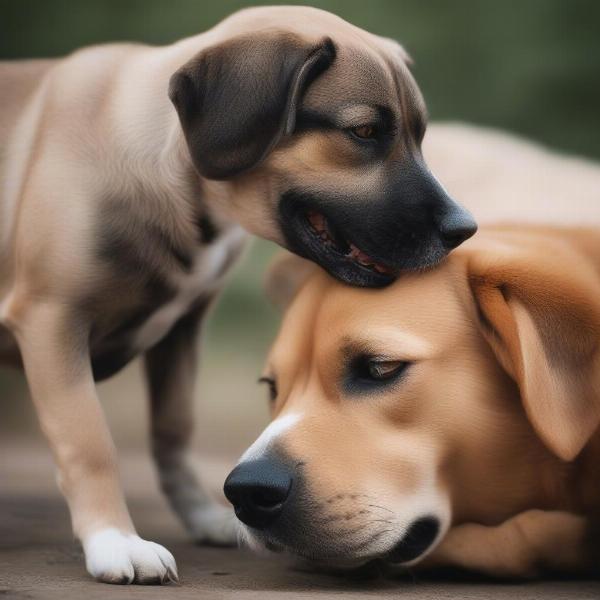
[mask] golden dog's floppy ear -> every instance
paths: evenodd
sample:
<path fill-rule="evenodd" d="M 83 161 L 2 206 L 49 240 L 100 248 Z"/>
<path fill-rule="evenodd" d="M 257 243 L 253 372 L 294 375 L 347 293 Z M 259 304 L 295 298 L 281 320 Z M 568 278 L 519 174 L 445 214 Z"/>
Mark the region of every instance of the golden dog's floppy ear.
<path fill-rule="evenodd" d="M 470 258 L 468 266 L 469 281 L 479 312 L 484 334 L 501 364 L 517 383 L 525 410 L 533 427 L 546 446 L 563 460 L 570 461 L 576 457 L 600 425 L 600 286 L 597 272 L 581 255 L 542 241 L 535 247 L 500 247 L 488 252 L 476 252 Z"/>
<path fill-rule="evenodd" d="M 286 308 L 299 290 L 302 285 L 306 280 L 317 268 L 312 262 L 301 258 L 289 252 L 283 252 L 278 255 L 269 267 L 265 279 L 265 288 L 267 296 L 274 306 L 282 310 Z"/>
<path fill-rule="evenodd" d="M 308 85 L 334 61 L 336 48 L 328 37 L 317 42 L 311 42 L 291 33 L 279 31 L 263 31 L 234 37 L 204 50 L 179 69 L 170 79 L 169 96 L 177 111 L 195 168 L 207 178 L 224 179 L 249 169 L 262 161 L 284 134 L 294 131 L 296 109 L 302 94 Z"/>

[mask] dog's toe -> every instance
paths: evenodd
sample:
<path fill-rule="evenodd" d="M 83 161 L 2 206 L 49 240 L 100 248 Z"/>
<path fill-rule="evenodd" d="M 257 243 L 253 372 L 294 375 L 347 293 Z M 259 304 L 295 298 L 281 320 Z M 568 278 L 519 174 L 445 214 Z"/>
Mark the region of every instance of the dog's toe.
<path fill-rule="evenodd" d="M 89 536 L 84 542 L 84 547 L 87 571 L 96 579 L 105 583 L 124 584 L 161 584 L 178 581 L 176 563 L 171 553 L 163 547 L 155 543 L 144 540 L 133 534 L 124 534 L 115 529 L 103 529 Z"/>

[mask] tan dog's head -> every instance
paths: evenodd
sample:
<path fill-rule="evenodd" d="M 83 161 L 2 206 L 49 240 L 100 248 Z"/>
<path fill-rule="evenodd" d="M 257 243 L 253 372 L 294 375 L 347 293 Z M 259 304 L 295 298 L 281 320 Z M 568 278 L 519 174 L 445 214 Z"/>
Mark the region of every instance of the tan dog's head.
<path fill-rule="evenodd" d="M 274 419 L 230 475 L 224 488 L 252 544 L 281 549 L 315 560 L 350 565 L 377 558 L 405 564 L 420 560 L 435 546 L 452 524 L 468 521 L 495 524 L 529 507 L 547 508 L 559 503 L 556 474 L 563 471 L 560 464 L 575 459 L 600 422 L 600 287 L 597 270 L 565 238 L 541 231 L 527 232 L 495 231 L 478 236 L 436 269 L 419 275 L 407 275 L 385 290 L 362 290 L 343 286 L 312 265 L 292 257 L 277 266 L 271 284 L 279 300 L 293 298 L 264 371 Z"/>
<path fill-rule="evenodd" d="M 408 67 L 406 54 L 397 43 L 366 32 L 329 13 L 308 7 L 266 7 L 238 12 L 209 32 L 207 40 L 215 40 L 172 75 L 169 94 L 176 108 L 195 168 L 204 178 L 224 180 L 229 184 L 220 188 L 219 201 L 222 208 L 253 233 L 276 242 L 322 266 L 335 277 L 353 285 L 382 286 L 391 282 L 400 271 L 430 267 L 476 231 L 472 217 L 452 200 L 425 167 L 420 148 L 426 125 L 425 105 Z"/>

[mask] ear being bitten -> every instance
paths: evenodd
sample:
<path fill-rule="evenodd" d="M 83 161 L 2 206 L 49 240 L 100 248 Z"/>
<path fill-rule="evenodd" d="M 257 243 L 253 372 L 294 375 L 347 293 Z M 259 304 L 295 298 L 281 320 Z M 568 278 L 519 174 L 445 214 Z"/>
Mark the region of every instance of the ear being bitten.
<path fill-rule="evenodd" d="M 285 133 L 290 133 L 295 125 L 296 107 L 306 86 L 333 62 L 335 55 L 334 44 L 328 37 L 315 44 L 291 33 L 271 31 L 236 36 L 220 44 L 205 49 L 178 70 L 170 79 L 169 96 L 177 110 L 194 165 L 200 174 L 211 179 L 225 179 L 253 167 L 264 159 Z"/>
<path fill-rule="evenodd" d="M 468 266 L 470 284 L 480 315 L 484 334 L 502 366 L 517 382 L 526 413 L 536 432 L 548 448 L 565 461 L 573 461 L 600 425 L 600 285 L 597 272 L 578 255 L 563 255 L 543 245 L 536 252 L 518 251 L 505 254 L 474 254 Z"/>
<path fill-rule="evenodd" d="M 265 279 L 265 288 L 267 296 L 274 306 L 282 310 L 286 308 L 293 299 L 306 279 L 318 268 L 312 262 L 301 258 L 291 253 L 285 252 L 278 255 L 268 269 Z"/>

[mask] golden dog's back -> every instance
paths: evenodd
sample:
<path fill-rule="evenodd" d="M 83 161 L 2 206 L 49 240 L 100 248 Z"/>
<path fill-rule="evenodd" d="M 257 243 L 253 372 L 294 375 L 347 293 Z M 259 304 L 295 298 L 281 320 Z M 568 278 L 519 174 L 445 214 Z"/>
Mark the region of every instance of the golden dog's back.
<path fill-rule="evenodd" d="M 423 143 L 424 156 L 432 171 L 453 197 L 470 211 L 480 225 L 503 223 L 600 227 L 600 167 L 597 163 L 580 157 L 554 152 L 526 139 L 499 130 L 460 123 L 434 123 L 429 127 Z"/>

